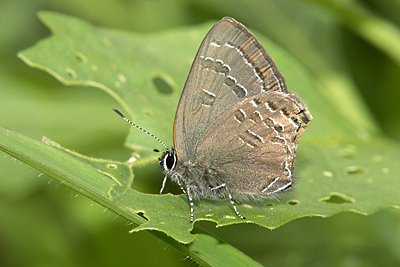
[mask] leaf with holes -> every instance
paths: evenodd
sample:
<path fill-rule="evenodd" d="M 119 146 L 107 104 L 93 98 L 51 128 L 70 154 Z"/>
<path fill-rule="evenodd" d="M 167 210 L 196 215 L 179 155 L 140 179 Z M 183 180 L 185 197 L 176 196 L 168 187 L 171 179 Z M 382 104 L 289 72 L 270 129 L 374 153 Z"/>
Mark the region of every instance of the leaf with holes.
<path fill-rule="evenodd" d="M 300 142 L 295 172 L 295 188 L 289 193 L 261 202 L 242 202 L 237 208 L 248 220 L 237 219 L 228 200 L 203 199 L 195 203 L 195 220 L 206 220 L 216 222 L 218 226 L 249 222 L 272 229 L 298 218 L 310 216 L 329 216 L 346 210 L 368 215 L 384 207 L 400 207 L 400 197 L 398 193 L 400 168 L 397 163 L 400 158 L 399 146 L 379 136 L 372 120 L 366 115 L 361 121 L 368 121 L 370 127 L 352 120 L 342 113 L 337 112 L 337 99 L 328 97 L 315 86 L 313 80 L 294 59 L 257 33 L 259 39 L 285 76 L 289 89 L 300 95 L 314 116 Z M 172 128 L 176 106 L 192 61 L 197 49 L 212 23 L 199 26 L 151 34 L 130 33 L 94 27 L 78 19 L 50 12 L 42 12 L 39 17 L 52 30 L 53 36 L 18 54 L 28 65 L 45 70 L 65 84 L 94 86 L 106 91 L 120 103 L 134 121 L 159 137 L 168 144 L 172 144 Z M 78 156 L 78 162 L 70 161 L 71 166 L 83 161 L 110 177 L 118 185 L 109 188 L 107 201 L 111 201 L 129 210 L 141 214 L 146 220 L 133 230 L 156 230 L 161 231 L 183 243 L 191 242 L 196 238 L 190 232 L 194 225 L 190 223 L 189 205 L 186 196 L 168 194 L 160 196 L 141 193 L 130 187 L 130 180 L 121 174 L 110 174 L 109 170 L 98 167 L 95 159 L 84 159 Z M 148 160 L 156 167 L 156 155 L 149 152 L 157 143 L 150 137 L 133 128 L 127 140 L 127 145 L 143 154 L 138 163 Z M 69 181 L 83 193 L 94 185 L 96 181 L 88 180 L 79 183 L 73 180 Z M 363 114 L 353 105 L 340 107 L 352 114 Z M 114 210 L 125 217 L 132 219 L 119 209 Z M 133 176 L 136 166 L 132 164 Z M 73 153 L 65 149 L 64 153 Z M 13 156 L 20 158 L 18 153 Z"/>

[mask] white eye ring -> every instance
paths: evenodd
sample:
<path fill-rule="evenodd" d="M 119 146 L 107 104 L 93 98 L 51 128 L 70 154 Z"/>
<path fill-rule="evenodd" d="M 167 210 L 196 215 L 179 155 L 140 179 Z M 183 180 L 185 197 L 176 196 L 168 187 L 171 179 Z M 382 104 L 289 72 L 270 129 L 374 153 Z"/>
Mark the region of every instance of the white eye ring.
<path fill-rule="evenodd" d="M 163 159 L 163 167 L 164 171 L 173 171 L 175 169 L 176 165 L 176 155 L 174 151 L 172 150 L 169 151 L 168 150 Z M 172 162 L 172 166 L 171 164 L 171 156 L 173 161 Z M 169 166 L 170 164 L 171 166 Z"/>

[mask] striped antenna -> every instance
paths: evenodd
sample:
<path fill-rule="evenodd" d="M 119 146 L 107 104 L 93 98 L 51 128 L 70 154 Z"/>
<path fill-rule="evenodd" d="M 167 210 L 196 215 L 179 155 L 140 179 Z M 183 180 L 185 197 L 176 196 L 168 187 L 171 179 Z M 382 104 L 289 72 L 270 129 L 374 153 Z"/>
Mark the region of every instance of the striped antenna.
<path fill-rule="evenodd" d="M 134 126 L 138 129 L 153 137 L 154 138 L 164 146 L 164 148 L 168 150 L 168 148 L 165 144 L 164 142 L 154 135 L 137 125 L 132 122 L 128 119 L 118 110 L 114 108 L 113 109 L 114 113 L 115 112 L 122 118 L 127 122 Z"/>

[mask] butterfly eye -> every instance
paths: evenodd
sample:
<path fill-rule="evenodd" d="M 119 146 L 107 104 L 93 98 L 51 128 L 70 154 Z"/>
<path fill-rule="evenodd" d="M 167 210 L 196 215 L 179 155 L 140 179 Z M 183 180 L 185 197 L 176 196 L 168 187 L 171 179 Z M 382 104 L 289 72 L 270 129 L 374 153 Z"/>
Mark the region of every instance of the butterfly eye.
<path fill-rule="evenodd" d="M 164 161 L 164 169 L 170 171 L 175 169 L 176 161 L 176 157 L 174 153 L 172 152 L 167 152 L 169 153 L 165 154 Z"/>

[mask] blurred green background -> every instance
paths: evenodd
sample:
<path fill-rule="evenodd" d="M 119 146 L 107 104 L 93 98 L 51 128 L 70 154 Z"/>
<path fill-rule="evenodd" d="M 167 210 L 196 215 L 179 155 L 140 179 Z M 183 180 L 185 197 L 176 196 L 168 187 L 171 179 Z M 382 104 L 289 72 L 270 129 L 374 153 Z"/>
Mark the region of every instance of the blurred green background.
<path fill-rule="evenodd" d="M 330 86 L 330 90 L 345 85 L 359 95 L 365 107 L 388 138 L 400 141 L 400 67 L 400 50 L 390 46 L 392 39 L 385 39 L 385 33 L 392 31 L 394 40 L 399 31 L 400 17 L 400 1 L 393 0 L 369 1 L 297 1 L 291 0 L 269 1 L 161 1 L 117 1 L 105 0 L 99 1 L 1 0 L 0 5 L 0 125 L 39 139 L 44 135 L 67 147 L 89 156 L 126 160 L 131 153 L 122 147 L 128 128 L 110 111 L 117 103 L 102 91 L 92 88 L 65 87 L 48 74 L 29 67 L 16 57 L 18 51 L 29 47 L 50 34 L 49 30 L 37 20 L 36 13 L 40 10 L 52 10 L 79 17 L 97 26 L 122 29 L 129 31 L 152 32 L 219 19 L 224 16 L 232 16 L 250 28 L 262 33 L 299 59 L 320 86 Z M 2 153 L 0 157 L 0 266 L 157 266 L 186 266 L 195 264 L 148 232 L 128 234 L 130 228 L 126 221 L 61 184 Z M 343 213 L 327 219 L 309 218 L 298 220 L 272 231 L 252 225 L 237 225 L 214 230 L 214 224 L 204 222 L 199 224 L 241 250 L 264 265 L 283 266 L 389 266 L 400 265 L 400 211 L 389 209 L 367 217 L 350 213 Z M 162 175 L 156 166 L 148 166 L 138 171 L 154 173 L 150 181 L 138 181 L 137 188 L 156 193 L 161 185 Z M 375 31 L 370 31 L 358 20 L 366 14 L 366 18 L 377 19 Z"/>

